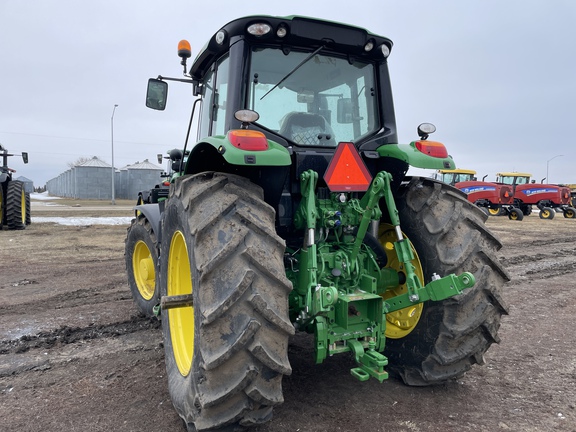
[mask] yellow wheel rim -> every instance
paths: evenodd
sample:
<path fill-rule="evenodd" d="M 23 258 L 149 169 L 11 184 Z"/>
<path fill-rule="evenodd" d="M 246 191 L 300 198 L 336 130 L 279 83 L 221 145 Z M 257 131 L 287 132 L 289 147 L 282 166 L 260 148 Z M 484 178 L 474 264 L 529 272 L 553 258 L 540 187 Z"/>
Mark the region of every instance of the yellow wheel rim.
<path fill-rule="evenodd" d="M 385 337 L 393 339 L 399 339 L 408 335 L 417 325 L 422 314 L 424 304 L 420 303 L 397 311 L 386 314 L 386 326 Z M 379 240 L 383 247 L 386 253 L 388 261 L 387 266 L 397 271 L 404 271 L 403 264 L 399 262 L 396 254 L 394 250 L 394 243 L 396 240 L 396 235 L 393 226 L 388 224 L 381 224 L 379 231 Z M 422 283 L 424 279 L 422 267 L 418 256 L 412 244 L 410 243 L 414 257 L 412 263 L 415 269 L 415 273 Z M 391 290 L 387 291 L 381 296 L 386 299 L 408 292 L 405 284 Z"/>
<path fill-rule="evenodd" d="M 190 372 L 193 355 L 194 345 L 194 310 L 192 306 L 169 309 L 168 313 L 172 347 L 176 364 L 182 376 L 186 376 Z M 193 289 L 188 252 L 184 236 L 181 231 L 176 231 L 173 236 L 171 241 L 168 258 L 167 292 L 168 296 L 191 294 Z"/>
<path fill-rule="evenodd" d="M 543 210 L 542 213 L 543 217 L 547 219 L 548 218 L 550 217 L 550 211 L 546 210 Z"/>
<path fill-rule="evenodd" d="M 500 211 L 500 209 L 498 208 L 488 208 L 488 210 L 490 214 L 491 215 L 495 216 L 499 215 Z"/>
<path fill-rule="evenodd" d="M 151 253 L 147 245 L 144 241 L 140 240 L 135 244 L 132 260 L 134 278 L 141 297 L 148 301 L 152 299 L 155 291 L 155 272 L 154 261 Z"/>
<path fill-rule="evenodd" d="M 24 226 L 26 222 L 26 197 L 24 189 L 22 189 L 21 196 L 21 221 Z"/>

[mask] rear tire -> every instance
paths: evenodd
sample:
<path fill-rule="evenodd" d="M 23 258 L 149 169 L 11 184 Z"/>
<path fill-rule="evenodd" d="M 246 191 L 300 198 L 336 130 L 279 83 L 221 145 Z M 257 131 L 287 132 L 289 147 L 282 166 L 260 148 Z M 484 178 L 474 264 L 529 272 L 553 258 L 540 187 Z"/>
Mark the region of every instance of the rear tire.
<path fill-rule="evenodd" d="M 31 211 L 30 213 L 31 207 L 31 200 L 29 192 L 28 194 L 27 192 L 25 196 L 26 204 L 26 220 L 25 224 L 28 225 L 32 224 L 31 223 Z"/>
<path fill-rule="evenodd" d="M 6 224 L 9 229 L 24 229 L 26 225 L 26 195 L 23 182 L 19 181 L 9 181 L 7 188 L 6 213 Z"/>
<path fill-rule="evenodd" d="M 524 215 L 525 216 L 529 216 L 532 212 L 532 206 L 530 205 L 522 205 L 520 208 Z"/>
<path fill-rule="evenodd" d="M 5 191 L 4 184 L 0 183 L 0 228 L 1 230 L 5 222 Z"/>
<path fill-rule="evenodd" d="M 158 261 L 158 248 L 156 236 L 147 218 L 141 213 L 137 218 L 133 219 L 131 225 L 127 231 L 127 236 L 125 240 L 125 261 L 129 285 L 135 304 L 140 312 L 146 316 L 150 317 L 154 316 L 154 307 L 159 304 L 159 291 L 156 279 L 156 268 Z"/>
<path fill-rule="evenodd" d="M 385 354 L 389 359 L 389 370 L 401 376 L 406 384 L 421 386 L 441 383 L 461 376 L 475 364 L 484 364 L 483 355 L 493 342 L 499 343 L 498 333 L 502 313 L 507 315 L 507 309 L 501 296 L 503 286 L 509 277 L 495 255 L 502 245 L 485 226 L 486 216 L 450 187 L 439 182 L 422 178 L 408 178 L 409 182 L 402 185 L 398 193 L 397 202 L 402 229 L 413 244 L 420 258 L 424 272 L 424 283 L 430 282 L 433 272 L 442 276 L 452 273 L 472 272 L 476 279 L 476 284 L 459 295 L 440 302 L 425 302 L 420 320 L 410 334 L 400 339 L 388 339 Z"/>
<path fill-rule="evenodd" d="M 553 219 L 555 215 L 555 212 L 553 208 L 548 207 L 544 207 L 540 210 L 539 215 L 540 219 Z"/>
<path fill-rule="evenodd" d="M 169 390 L 175 409 L 192 431 L 240 428 L 265 422 L 271 418 L 273 407 L 283 402 L 282 377 L 291 373 L 287 352 L 289 336 L 295 333 L 288 317 L 288 295 L 293 287 L 285 275 L 283 260 L 284 242 L 275 232 L 275 212 L 264 202 L 262 189 L 242 177 L 216 173 L 205 173 L 178 178 L 171 189 L 162 218 L 162 238 L 159 279 L 161 296 L 193 294 L 193 306 L 162 310 L 162 322 Z"/>

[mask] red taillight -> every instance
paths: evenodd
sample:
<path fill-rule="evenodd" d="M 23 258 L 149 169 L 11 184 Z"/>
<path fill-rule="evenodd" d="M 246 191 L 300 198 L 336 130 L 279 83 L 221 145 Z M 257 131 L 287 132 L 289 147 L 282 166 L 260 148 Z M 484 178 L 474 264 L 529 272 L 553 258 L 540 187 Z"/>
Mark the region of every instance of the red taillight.
<path fill-rule="evenodd" d="M 353 143 L 340 143 L 330 163 L 324 176 L 324 179 L 331 192 L 367 191 L 372 178 Z"/>
<path fill-rule="evenodd" d="M 165 186 L 170 186 L 170 182 L 168 181 L 164 181 L 162 184 Z"/>
<path fill-rule="evenodd" d="M 430 156 L 438 158 L 445 158 L 449 156 L 447 150 L 443 144 L 439 142 L 424 140 L 420 141 L 416 141 L 415 144 L 416 148 L 421 152 Z"/>
<path fill-rule="evenodd" d="M 245 129 L 239 129 L 237 130 L 232 130 L 228 132 L 228 139 L 232 145 L 242 150 L 251 151 L 263 151 L 269 148 L 268 142 L 265 136 L 262 132 Z"/>

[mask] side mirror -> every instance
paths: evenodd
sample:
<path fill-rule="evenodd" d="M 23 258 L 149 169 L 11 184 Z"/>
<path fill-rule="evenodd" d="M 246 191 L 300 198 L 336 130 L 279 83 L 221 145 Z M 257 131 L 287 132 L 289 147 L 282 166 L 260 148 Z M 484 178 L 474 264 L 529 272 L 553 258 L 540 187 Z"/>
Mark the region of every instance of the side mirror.
<path fill-rule="evenodd" d="M 168 84 L 164 81 L 157 79 L 150 78 L 148 81 L 147 93 L 146 98 L 146 107 L 157 110 L 164 110 L 166 106 L 167 95 L 168 91 Z"/>
<path fill-rule="evenodd" d="M 28 153 L 26 152 L 22 152 L 22 157 L 24 164 L 27 164 L 28 162 Z"/>
<path fill-rule="evenodd" d="M 161 154 L 157 154 L 157 159 L 159 164 L 162 164 L 163 159 L 163 155 Z"/>
<path fill-rule="evenodd" d="M 352 98 L 341 98 L 337 100 L 337 122 L 340 124 L 349 124 L 353 122 L 353 113 Z"/>

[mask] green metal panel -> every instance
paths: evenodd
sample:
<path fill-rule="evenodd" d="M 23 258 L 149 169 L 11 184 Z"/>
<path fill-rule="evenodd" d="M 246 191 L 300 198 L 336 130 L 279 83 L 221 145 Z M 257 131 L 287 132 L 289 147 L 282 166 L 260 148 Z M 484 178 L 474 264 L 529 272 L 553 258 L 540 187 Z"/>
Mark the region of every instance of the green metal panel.
<path fill-rule="evenodd" d="M 231 144 L 229 140 L 225 136 L 218 135 L 202 139 L 201 141 L 212 145 L 230 165 L 259 166 L 287 166 L 291 164 L 291 160 L 290 155 L 287 149 L 281 145 L 271 140 L 267 140 L 269 149 L 261 151 L 248 151 L 239 149 Z M 250 162 L 247 162 L 247 155 L 249 158 Z M 192 149 L 192 154 L 194 153 L 194 149 Z"/>
<path fill-rule="evenodd" d="M 403 161 L 414 167 L 428 169 L 455 169 L 456 165 L 451 156 L 444 158 L 438 158 L 427 155 L 417 150 L 415 146 L 415 142 L 408 144 L 389 144 L 379 147 L 377 151 L 381 157 L 392 157 Z"/>

